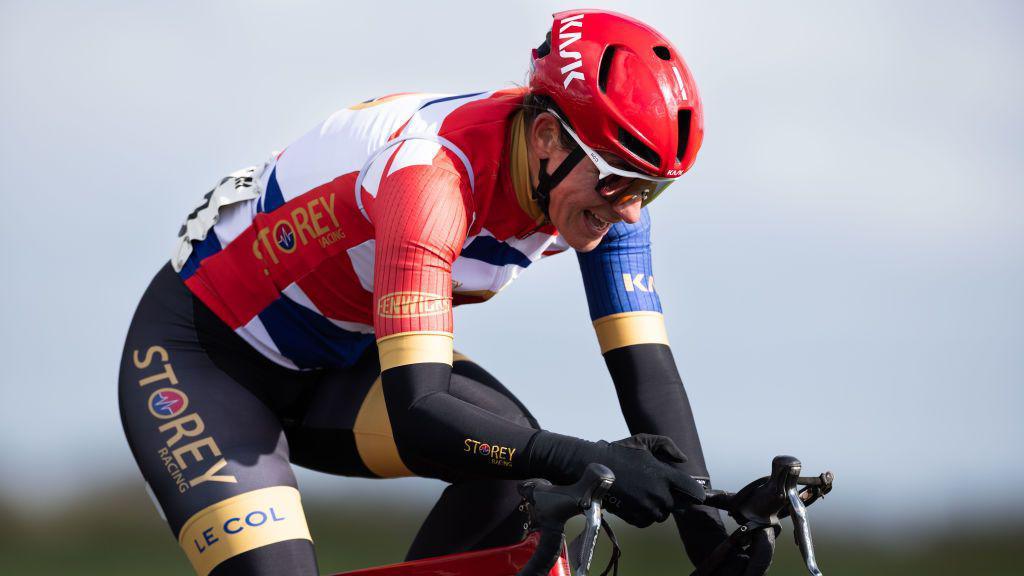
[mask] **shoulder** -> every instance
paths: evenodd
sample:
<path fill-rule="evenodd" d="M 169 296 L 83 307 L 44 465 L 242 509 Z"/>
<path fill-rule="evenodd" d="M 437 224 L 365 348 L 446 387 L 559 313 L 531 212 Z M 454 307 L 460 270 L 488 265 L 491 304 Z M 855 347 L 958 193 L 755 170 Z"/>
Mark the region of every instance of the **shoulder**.
<path fill-rule="evenodd" d="M 455 153 L 436 141 L 426 138 L 409 138 L 395 143 L 384 153 L 379 155 L 361 172 L 358 184 L 361 203 L 368 208 L 367 217 L 373 220 L 374 206 L 382 201 L 391 203 L 390 199 L 404 198 L 403 205 L 409 202 L 426 204 L 443 200 L 460 199 L 467 210 L 472 211 L 473 177 Z"/>

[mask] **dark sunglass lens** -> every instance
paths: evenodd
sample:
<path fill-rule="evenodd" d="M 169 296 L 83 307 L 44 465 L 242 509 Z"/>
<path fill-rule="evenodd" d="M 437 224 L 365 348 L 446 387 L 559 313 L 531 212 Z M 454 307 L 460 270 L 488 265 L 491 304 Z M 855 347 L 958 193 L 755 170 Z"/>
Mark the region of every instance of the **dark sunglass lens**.
<path fill-rule="evenodd" d="M 634 179 L 615 175 L 610 175 L 598 181 L 597 190 L 602 196 L 609 197 L 613 196 L 630 187 Z"/>

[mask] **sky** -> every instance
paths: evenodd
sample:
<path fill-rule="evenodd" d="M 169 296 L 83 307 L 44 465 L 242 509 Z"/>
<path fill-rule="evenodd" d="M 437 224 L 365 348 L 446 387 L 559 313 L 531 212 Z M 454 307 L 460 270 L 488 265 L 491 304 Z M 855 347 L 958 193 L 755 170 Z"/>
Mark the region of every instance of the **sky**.
<path fill-rule="evenodd" d="M 700 87 L 706 114 L 705 142 L 695 168 L 652 206 L 654 266 L 672 346 L 688 389 L 716 487 L 735 489 L 767 472 L 772 455 L 795 454 L 810 471 L 835 470 L 837 491 L 815 515 L 886 527 L 924 520 L 938 526 L 966 513 L 1021 511 L 1024 498 L 1005 489 L 1005 479 L 1024 475 L 1021 452 L 1024 361 L 1024 193 L 1018 174 L 1024 150 L 1023 6 L 1013 2 L 593 2 L 629 13 L 661 29 L 684 55 Z M 168 259 L 179 223 L 216 179 L 282 148 L 338 108 L 386 93 L 412 91 L 457 93 L 524 84 L 530 49 L 540 43 L 560 3 L 77 2 L 0 1 L 0 173 L 4 174 L 0 347 L 0 468 L 5 471 L 0 498 L 28 507 L 60 507 L 101 488 L 142 482 L 120 430 L 115 391 L 120 352 L 134 307 L 153 274 Z M 456 311 L 456 346 L 495 374 L 526 403 L 545 428 L 591 439 L 616 439 L 628 435 L 591 329 L 576 260 L 570 254 L 537 263 L 498 298 Z M 431 498 L 442 486 L 427 480 L 366 481 L 299 472 L 306 493 L 335 497 Z"/>

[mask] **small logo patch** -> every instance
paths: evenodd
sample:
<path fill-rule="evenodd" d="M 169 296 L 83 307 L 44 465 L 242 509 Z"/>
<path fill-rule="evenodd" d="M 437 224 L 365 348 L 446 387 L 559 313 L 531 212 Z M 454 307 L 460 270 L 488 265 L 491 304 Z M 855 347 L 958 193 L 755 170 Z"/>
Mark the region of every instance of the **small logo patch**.
<path fill-rule="evenodd" d="M 517 450 L 516 448 L 480 442 L 471 438 L 464 439 L 464 446 L 463 451 L 470 454 L 482 456 L 488 460 L 491 464 L 507 468 L 512 466 L 512 463 Z"/>
<path fill-rule="evenodd" d="M 275 227 L 275 240 L 279 248 L 285 252 L 290 252 L 294 250 L 295 246 L 295 233 L 289 223 L 281 221 Z"/>
<path fill-rule="evenodd" d="M 450 298 L 445 298 L 436 294 L 421 292 L 404 291 L 390 293 L 383 296 L 378 300 L 378 316 L 391 318 L 408 317 L 418 317 L 445 314 L 451 310 Z"/>
<path fill-rule="evenodd" d="M 155 417 L 161 419 L 167 419 L 172 418 L 184 412 L 188 405 L 188 399 L 186 395 L 176 390 L 169 388 L 163 388 L 153 392 L 150 397 L 148 404 L 151 414 Z"/>

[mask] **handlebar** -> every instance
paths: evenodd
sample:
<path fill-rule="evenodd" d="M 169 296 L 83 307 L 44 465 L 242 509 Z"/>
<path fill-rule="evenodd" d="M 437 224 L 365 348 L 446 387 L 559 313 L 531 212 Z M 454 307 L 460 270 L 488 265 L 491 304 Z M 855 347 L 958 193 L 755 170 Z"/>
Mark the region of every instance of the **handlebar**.
<path fill-rule="evenodd" d="M 564 529 L 566 521 L 581 513 L 586 513 L 587 524 L 583 536 L 583 545 L 580 553 L 578 575 L 586 576 L 595 547 L 602 516 L 601 505 L 602 499 L 614 482 L 615 477 L 611 470 L 601 464 L 593 463 L 588 465 L 580 479 L 576 483 L 566 486 L 556 486 L 543 479 L 528 480 L 520 484 L 519 491 L 526 501 L 530 511 L 531 523 L 540 529 L 541 535 L 537 550 L 517 576 L 547 576 L 561 554 L 564 540 Z"/>
<path fill-rule="evenodd" d="M 832 472 L 828 471 L 816 477 L 799 477 L 802 465 L 796 457 L 783 455 L 773 458 L 771 475 L 752 482 L 735 494 L 723 491 L 709 491 L 704 504 L 726 511 L 740 525 L 690 576 L 709 575 L 728 557 L 733 548 L 746 546 L 759 531 L 770 530 L 774 532 L 770 539 L 773 547 L 774 537 L 781 528 L 780 519 L 791 516 L 794 524 L 794 536 L 809 573 L 813 576 L 822 576 L 815 557 L 806 507 L 831 491 L 834 478 Z"/>
<path fill-rule="evenodd" d="M 708 491 L 704 504 L 726 511 L 740 526 L 711 553 L 690 576 L 711 576 L 730 555 L 732 549 L 747 547 L 758 533 L 764 533 L 773 551 L 775 537 L 781 529 L 781 519 L 791 515 L 794 526 L 794 536 L 810 575 L 822 576 L 816 561 L 806 508 L 832 490 L 834 475 L 828 471 L 816 477 L 799 476 L 803 464 L 794 456 L 778 456 L 773 459 L 771 475 L 755 480 L 736 493 L 718 490 Z M 534 555 L 516 576 L 547 576 L 563 551 L 565 522 L 582 512 L 586 518 L 586 526 L 579 539 L 581 545 L 576 555 L 574 542 L 573 575 L 587 576 L 602 522 L 602 500 L 614 482 L 615 476 L 607 467 L 594 463 L 589 465 L 576 483 L 568 486 L 556 486 L 543 479 L 528 480 L 520 484 L 519 490 L 530 513 L 531 525 L 540 530 L 540 540 Z"/>

